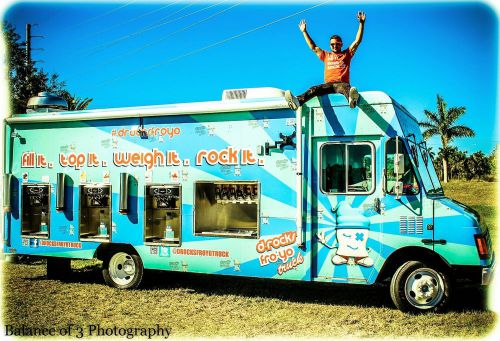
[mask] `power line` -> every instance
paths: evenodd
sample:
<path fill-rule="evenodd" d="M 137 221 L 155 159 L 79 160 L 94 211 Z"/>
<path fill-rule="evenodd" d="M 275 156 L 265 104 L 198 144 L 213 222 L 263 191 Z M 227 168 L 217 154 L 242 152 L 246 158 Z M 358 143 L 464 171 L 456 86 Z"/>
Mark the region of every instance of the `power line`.
<path fill-rule="evenodd" d="M 90 49 L 88 54 L 86 55 L 88 56 L 112 46 L 117 44 L 120 42 L 125 40 L 139 35 L 143 33 L 152 29 L 156 24 L 148 26 L 146 28 L 136 31 L 126 35 L 120 37 L 110 42 L 98 45 L 95 47 Z M 161 22 L 165 19 L 170 17 L 184 10 L 189 7 L 193 6 L 195 4 L 189 4 L 172 13 L 167 16 L 162 18 L 159 22 Z"/>
<path fill-rule="evenodd" d="M 103 17 L 113 13 L 120 10 L 125 7 L 137 1 L 138 0 L 131 0 L 116 8 L 110 10 L 106 12 L 99 15 L 95 16 L 83 21 L 76 24 L 67 28 L 67 30 L 72 30 L 82 25 L 95 20 Z"/>
<path fill-rule="evenodd" d="M 320 7 L 332 0 L 328 0 L 321 3 L 297 12 L 291 14 L 268 23 L 238 34 L 216 42 L 206 46 L 172 58 L 165 60 L 161 62 L 139 70 L 133 72 L 127 75 L 115 78 L 101 83 L 96 86 L 101 87 L 116 81 L 127 79 L 132 77 L 140 73 L 146 72 L 156 68 L 160 66 L 165 65 L 184 58 L 207 50 L 214 47 L 221 45 L 230 41 L 241 37 L 262 29 L 273 25 L 277 23 L 288 19 L 311 10 Z"/>
<path fill-rule="evenodd" d="M 177 34 L 188 30 L 195 26 L 207 21 L 228 11 L 235 7 L 240 6 L 241 2 L 233 5 L 229 7 L 219 11 L 203 19 L 184 27 L 169 34 L 157 40 L 153 41 L 117 57 L 117 58 L 108 61 L 94 66 L 94 68 L 100 68 L 117 62 L 126 57 L 137 53 L 143 50 L 166 40 Z"/>
<path fill-rule="evenodd" d="M 158 23 L 137 31 L 123 36 L 108 43 L 103 44 L 99 45 L 86 55 L 88 56 L 105 49 L 109 47 L 117 44 L 123 41 L 140 35 L 146 32 L 168 24 L 172 23 L 200 12 L 209 9 L 227 1 L 227 0 L 215 4 L 190 13 L 180 17 L 164 22 Z M 185 9 L 194 5 L 195 4 L 191 3 L 172 14 L 172 15 L 177 13 Z"/>
<path fill-rule="evenodd" d="M 122 26 L 133 22 L 150 15 L 161 11 L 169 7 L 178 3 L 183 0 L 179 0 L 169 4 L 140 15 L 132 18 L 128 20 L 117 24 L 107 28 L 98 32 L 93 33 L 87 36 L 90 37 L 100 35 Z"/>
<path fill-rule="evenodd" d="M 86 48 L 81 49 L 78 51 L 72 51 L 74 52 L 73 57 L 69 55 L 65 62 L 63 62 L 63 65 L 66 65 L 70 63 L 74 56 L 83 54 L 87 51 L 88 51 L 86 55 L 87 57 L 93 54 L 94 53 L 98 52 L 98 50 L 103 50 L 108 45 L 110 46 L 115 44 L 116 43 L 114 40 L 113 42 L 100 45 L 96 47 L 85 49 Z M 187 8 L 193 5 L 194 4 L 188 4 L 180 9 L 162 18 L 161 18 L 159 22 L 161 22 L 165 19 L 169 18 Z M 184 0 L 179 0 L 169 5 L 168 6 L 176 4 Z M 126 4 L 128 5 L 138 0 L 133 0 Z M 97 16 L 93 18 L 91 19 L 93 19 L 104 16 L 104 13 L 103 15 Z M 121 8 L 125 7 L 125 5 L 124 5 L 119 8 L 114 10 L 116 11 Z M 148 28 L 152 27 L 153 26 L 148 26 Z M 109 12 L 106 13 L 109 14 Z M 136 33 L 140 31 L 135 32 Z"/>
<path fill-rule="evenodd" d="M 237 3 L 233 5 L 220 11 L 213 14 L 203 19 L 191 24 L 180 29 L 170 33 L 159 39 L 144 45 L 134 50 L 133 50 L 125 55 L 126 56 L 139 52 L 147 48 L 157 44 L 166 40 L 177 34 L 185 31 L 191 28 L 209 20 L 217 16 L 226 12 L 235 7 L 239 6 L 242 3 Z M 117 62 L 117 59 L 113 60 Z"/>

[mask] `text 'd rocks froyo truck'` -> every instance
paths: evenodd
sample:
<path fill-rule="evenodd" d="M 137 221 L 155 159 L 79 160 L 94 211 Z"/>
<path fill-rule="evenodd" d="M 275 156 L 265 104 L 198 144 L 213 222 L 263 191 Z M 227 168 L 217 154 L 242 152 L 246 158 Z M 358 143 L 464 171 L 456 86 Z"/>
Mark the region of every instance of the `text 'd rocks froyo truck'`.
<path fill-rule="evenodd" d="M 289 109 L 282 90 L 272 88 L 225 90 L 221 101 L 81 111 L 63 111 L 58 99 L 44 92 L 31 100 L 26 114 L 13 115 L 5 120 L 3 202 L 4 212 L 4 254 L 46 256 L 48 276 L 62 276 L 70 267 L 70 260 L 98 258 L 103 261 L 103 277 L 109 285 L 119 288 L 133 288 L 140 284 L 144 268 L 223 275 L 354 284 L 390 283 L 390 294 L 396 306 L 403 311 L 433 311 L 441 309 L 448 303 L 453 283 L 462 278 L 484 285 L 490 281 L 494 260 L 489 233 L 473 209 L 445 197 L 416 119 L 402 106 L 382 92 L 361 92 L 357 108 L 351 109 L 341 94 L 315 97 L 296 111 Z"/>

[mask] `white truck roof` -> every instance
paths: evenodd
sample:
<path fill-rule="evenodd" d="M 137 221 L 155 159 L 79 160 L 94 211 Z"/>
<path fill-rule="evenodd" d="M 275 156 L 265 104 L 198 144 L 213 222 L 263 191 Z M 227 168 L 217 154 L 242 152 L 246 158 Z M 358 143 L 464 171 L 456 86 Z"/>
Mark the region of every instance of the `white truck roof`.
<path fill-rule="evenodd" d="M 223 95 L 223 100 L 219 101 L 211 101 L 158 105 L 115 108 L 97 109 L 77 111 L 63 111 L 44 113 L 36 113 L 15 115 L 6 119 L 6 123 L 29 123 L 74 121 L 82 121 L 106 119 L 132 118 L 177 115 L 189 115 L 219 113 L 231 113 L 245 111 L 272 110 L 277 109 L 287 109 L 289 107 L 284 97 L 284 91 L 276 88 L 250 88 L 246 89 L 240 89 L 224 90 Z M 387 104 L 394 103 L 392 99 L 385 93 L 378 91 L 367 91 L 359 93 L 368 104 Z M 333 106 L 346 106 L 345 101 L 331 104 Z"/>

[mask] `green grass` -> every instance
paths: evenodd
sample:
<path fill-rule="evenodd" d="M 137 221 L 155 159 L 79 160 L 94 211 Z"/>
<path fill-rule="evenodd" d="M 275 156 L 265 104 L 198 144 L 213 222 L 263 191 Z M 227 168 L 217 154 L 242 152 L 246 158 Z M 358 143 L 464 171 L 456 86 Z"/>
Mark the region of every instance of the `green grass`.
<path fill-rule="evenodd" d="M 497 192 L 498 186 L 496 182 L 472 181 L 467 182 L 463 181 L 451 181 L 448 183 L 443 185 L 446 196 L 450 197 L 475 209 L 481 215 L 481 223 L 487 226 L 490 230 L 494 245 L 497 245 L 497 234 L 498 230 L 497 221 L 497 209 L 498 205 Z"/>
<path fill-rule="evenodd" d="M 448 313 L 442 314 L 428 314 L 415 316 L 402 313 L 393 307 L 386 287 L 343 286 L 311 283 L 260 280 L 207 275 L 148 271 L 142 289 L 125 291 L 113 289 L 103 284 L 98 261 L 72 261 L 73 273 L 66 281 L 48 280 L 45 275 L 45 265 L 42 260 L 23 264 L 3 263 L 4 324 L 22 325 L 44 327 L 64 327 L 71 323 L 87 328 L 90 324 L 113 327 L 154 327 L 157 323 L 171 328 L 173 336 L 225 336 L 248 337 L 266 336 L 325 337 L 409 337 L 413 338 L 458 337 L 484 337 L 493 329 L 497 315 L 487 309 L 485 289 L 476 288 L 459 288 Z M 466 183 L 450 183 L 445 187 L 446 194 L 479 210 L 492 229 L 496 230 L 496 197 L 491 193 L 493 184 L 480 182 Z"/>
<path fill-rule="evenodd" d="M 172 336 L 237 336 L 241 337 L 264 336 L 377 337 L 393 336 L 430 337 L 476 337 L 486 335 L 493 327 L 497 315 L 485 309 L 485 294 L 482 290 L 470 289 L 459 291 L 462 302 L 454 302 L 449 313 L 414 316 L 401 313 L 392 306 L 385 287 L 332 286 L 321 284 L 296 283 L 163 272 L 150 272 L 142 289 L 126 291 L 112 289 L 103 284 L 98 267 L 85 261 L 74 261 L 74 267 L 78 268 L 68 280 L 64 282 L 46 279 L 43 263 L 27 264 L 5 264 L 4 317 L 6 324 L 63 327 L 70 323 L 82 326 L 99 323 L 103 326 L 134 327 L 151 327 L 158 323 L 172 328 Z"/>

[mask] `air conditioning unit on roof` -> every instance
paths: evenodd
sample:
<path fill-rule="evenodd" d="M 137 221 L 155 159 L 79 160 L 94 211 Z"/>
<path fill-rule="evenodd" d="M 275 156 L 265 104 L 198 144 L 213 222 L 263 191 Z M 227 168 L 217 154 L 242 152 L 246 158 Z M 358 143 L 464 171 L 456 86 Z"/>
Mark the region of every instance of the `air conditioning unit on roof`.
<path fill-rule="evenodd" d="M 230 100 L 253 99 L 273 98 L 277 98 L 284 97 L 284 91 L 280 89 L 276 88 L 268 87 L 263 87 L 261 88 L 254 88 L 234 89 L 224 90 L 222 96 L 222 101 Z"/>

